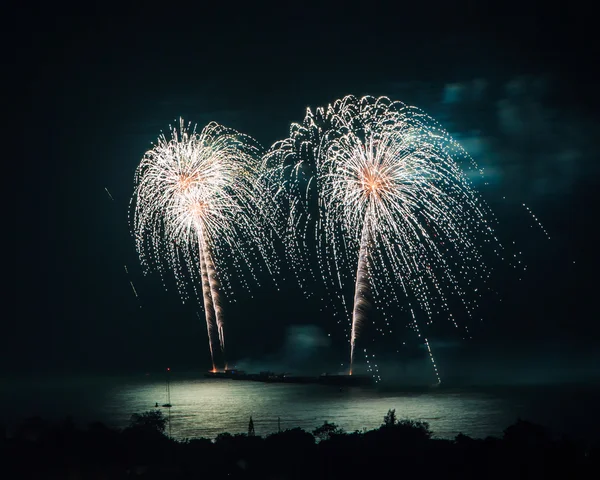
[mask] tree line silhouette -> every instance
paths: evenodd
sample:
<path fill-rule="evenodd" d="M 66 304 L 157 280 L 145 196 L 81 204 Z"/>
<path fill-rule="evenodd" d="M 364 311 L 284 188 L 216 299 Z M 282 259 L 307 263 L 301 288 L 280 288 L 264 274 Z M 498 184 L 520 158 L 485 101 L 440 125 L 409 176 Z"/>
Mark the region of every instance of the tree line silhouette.
<path fill-rule="evenodd" d="M 210 478 L 305 479 L 358 478 L 372 476 L 399 478 L 406 475 L 417 475 L 421 478 L 479 479 L 486 478 L 582 478 L 600 470 L 600 444 L 584 444 L 554 435 L 542 426 L 520 420 L 506 429 L 501 438 L 476 439 L 460 434 L 453 440 L 436 438 L 426 422 L 398 419 L 394 410 L 388 410 L 379 429 L 347 432 L 335 424 L 326 422 L 309 433 L 297 427 L 262 437 L 255 435 L 253 420 L 250 416 L 247 434 L 222 433 L 213 440 L 204 438 L 176 440 L 165 435 L 167 420 L 160 410 L 132 415 L 129 426 L 121 430 L 110 428 L 99 422 L 90 424 L 87 429 L 78 429 L 70 418 L 58 424 L 37 417 L 29 419 L 18 426 L 9 437 L 5 428 L 0 429 L 0 465 L 7 478 L 166 478 L 173 479 Z"/>

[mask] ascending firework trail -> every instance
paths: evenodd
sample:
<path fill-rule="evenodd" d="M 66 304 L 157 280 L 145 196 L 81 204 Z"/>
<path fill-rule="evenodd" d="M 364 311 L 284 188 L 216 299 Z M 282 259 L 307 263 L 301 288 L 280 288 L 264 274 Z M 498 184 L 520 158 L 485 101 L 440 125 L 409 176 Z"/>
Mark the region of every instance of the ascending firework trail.
<path fill-rule="evenodd" d="M 451 311 L 449 296 L 454 295 L 463 310 L 461 318 L 472 317 L 475 306 L 476 281 L 486 282 L 492 269 L 484 263 L 483 246 L 492 244 L 498 256 L 503 249 L 495 235 L 492 225 L 494 217 L 472 185 L 462 166 L 478 175 L 480 171 L 468 154 L 430 117 L 418 109 L 386 98 L 365 97 L 360 99 L 350 96 L 314 112 L 308 109 L 303 124 L 293 124 L 289 138 L 275 144 L 264 158 L 266 175 L 263 181 L 271 190 L 281 214 L 288 217 L 282 232 L 286 237 L 290 263 L 295 266 L 301 286 L 306 286 L 309 277 L 324 282 L 328 290 L 338 292 L 345 314 L 350 316 L 350 374 L 355 357 L 356 342 L 370 308 L 378 308 L 389 328 L 386 308 L 400 304 L 399 297 L 404 297 L 410 311 L 412 300 L 419 304 L 428 325 L 435 314 L 443 315 L 459 328 L 458 320 Z M 410 320 L 411 327 L 426 345 L 439 382 L 439 375 L 427 339 L 413 314 Z M 348 308 L 343 296 L 348 284 L 354 285 L 352 307 Z M 316 252 L 316 263 L 307 259 Z"/>
<path fill-rule="evenodd" d="M 170 128 L 170 139 L 161 134 L 156 145 L 145 154 L 136 172 L 133 204 L 133 228 L 141 261 L 145 267 L 155 265 L 162 274 L 164 269 L 163 260 L 174 273 L 179 291 L 184 301 L 188 298 L 186 278 L 198 297 L 196 285 L 201 284 L 213 369 L 215 365 L 214 333 L 216 332 L 223 356 L 225 344 L 222 294 L 232 291 L 233 268 L 237 280 L 247 287 L 248 283 L 244 276 L 249 273 L 255 280 L 256 258 L 262 257 L 270 272 L 274 268 L 269 232 L 262 227 L 261 212 L 256 210 L 260 202 L 256 182 L 259 175 L 261 148 L 252 138 L 212 122 L 199 133 L 180 122 L 179 129 Z"/>

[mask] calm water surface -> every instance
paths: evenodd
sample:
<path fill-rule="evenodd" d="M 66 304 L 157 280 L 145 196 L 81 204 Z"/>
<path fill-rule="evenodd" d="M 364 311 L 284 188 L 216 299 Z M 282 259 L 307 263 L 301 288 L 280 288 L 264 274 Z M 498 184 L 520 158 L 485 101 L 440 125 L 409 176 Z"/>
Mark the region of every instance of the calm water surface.
<path fill-rule="evenodd" d="M 427 421 L 437 437 L 452 438 L 461 432 L 474 437 L 500 436 L 503 430 L 519 417 L 540 423 L 560 432 L 581 438 L 597 438 L 600 431 L 600 389 L 587 387 L 546 387 L 478 389 L 433 389 L 417 391 L 389 391 L 355 388 L 341 390 L 331 386 L 271 384 L 197 378 L 175 378 L 171 378 L 171 432 L 175 438 L 213 437 L 222 432 L 238 433 L 247 431 L 248 419 L 252 415 L 257 435 L 264 435 L 277 431 L 279 416 L 282 429 L 300 427 L 309 431 L 327 421 L 334 422 L 348 431 L 377 428 L 388 409 L 395 408 L 398 417 Z M 3 423 L 11 425 L 26 417 L 36 414 L 45 418 L 56 419 L 71 415 L 79 425 L 98 420 L 114 427 L 125 427 L 132 413 L 147 411 L 167 401 L 164 376 L 133 378 L 52 378 L 3 382 L 0 391 L 2 401 L 1 418 Z"/>

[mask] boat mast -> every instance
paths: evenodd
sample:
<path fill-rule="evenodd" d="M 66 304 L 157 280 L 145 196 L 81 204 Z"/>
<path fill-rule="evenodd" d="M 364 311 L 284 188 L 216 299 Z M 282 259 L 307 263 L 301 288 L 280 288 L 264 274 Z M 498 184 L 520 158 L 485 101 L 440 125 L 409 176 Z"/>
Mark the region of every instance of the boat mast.
<path fill-rule="evenodd" d="M 170 389 L 170 367 L 167 367 L 167 398 L 168 418 L 168 422 L 169 438 L 173 437 L 172 436 L 171 431 L 171 410 Z"/>
<path fill-rule="evenodd" d="M 167 405 L 171 406 L 170 393 L 170 384 L 169 380 L 170 380 L 169 376 L 170 372 L 170 368 L 168 366 L 167 371 L 167 381 L 166 385 L 167 391 Z"/>

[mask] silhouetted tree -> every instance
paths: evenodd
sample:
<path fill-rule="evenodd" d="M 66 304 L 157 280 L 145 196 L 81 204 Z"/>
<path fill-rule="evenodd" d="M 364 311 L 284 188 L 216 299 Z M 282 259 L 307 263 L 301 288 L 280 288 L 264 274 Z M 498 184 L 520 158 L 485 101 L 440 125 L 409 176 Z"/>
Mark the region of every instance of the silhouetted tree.
<path fill-rule="evenodd" d="M 255 430 L 253 421 L 251 415 L 250 417 L 248 429 L 248 436 L 255 436 Z"/>
<path fill-rule="evenodd" d="M 312 433 L 314 437 L 321 441 L 328 440 L 334 435 L 341 435 L 345 433 L 343 429 L 339 428 L 335 423 L 330 423 L 326 420 L 323 425 L 315 429 Z"/>
<path fill-rule="evenodd" d="M 215 443 L 218 444 L 224 444 L 228 443 L 233 436 L 233 435 L 227 432 L 223 432 L 223 433 L 218 434 L 215 439 Z"/>
<path fill-rule="evenodd" d="M 505 429 L 503 438 L 507 443 L 521 447 L 533 447 L 544 446 L 550 439 L 548 432 L 544 427 L 524 420 L 518 419 L 516 423 Z"/>
<path fill-rule="evenodd" d="M 210 439 L 201 437 L 199 438 L 194 438 L 187 440 L 188 441 L 184 443 L 195 449 L 207 449 L 212 448 L 213 443 Z"/>
<path fill-rule="evenodd" d="M 160 410 L 152 410 L 138 414 L 133 414 L 131 417 L 129 428 L 138 430 L 151 431 L 155 431 L 164 434 L 166 427 L 167 419 Z"/>
<path fill-rule="evenodd" d="M 395 413 L 395 409 L 390 409 L 386 415 L 384 417 L 384 421 L 383 425 L 387 427 L 395 426 L 397 422 L 397 418 Z"/>
<path fill-rule="evenodd" d="M 379 429 L 366 432 L 364 437 L 367 444 L 380 449 L 396 448 L 395 445 L 400 443 L 406 446 L 414 447 L 427 441 L 432 437 L 432 432 L 426 422 L 414 421 L 406 419 L 402 420 L 397 420 L 394 410 L 390 410 L 384 419 L 384 423 Z"/>
<path fill-rule="evenodd" d="M 297 451 L 305 448 L 309 448 L 315 445 L 315 438 L 309 433 L 299 428 L 293 428 L 277 433 L 272 434 L 267 437 L 266 442 L 268 448 L 291 451 Z"/>
<path fill-rule="evenodd" d="M 464 433 L 459 433 L 455 438 L 455 443 L 459 445 L 469 445 L 476 441 L 475 440 L 467 435 L 463 434 Z"/>
<path fill-rule="evenodd" d="M 397 421 L 394 426 L 394 430 L 404 437 L 413 439 L 414 440 L 428 440 L 432 438 L 433 433 L 430 429 L 429 425 L 427 422 L 411 420 L 407 419 L 402 419 L 404 420 Z"/>

